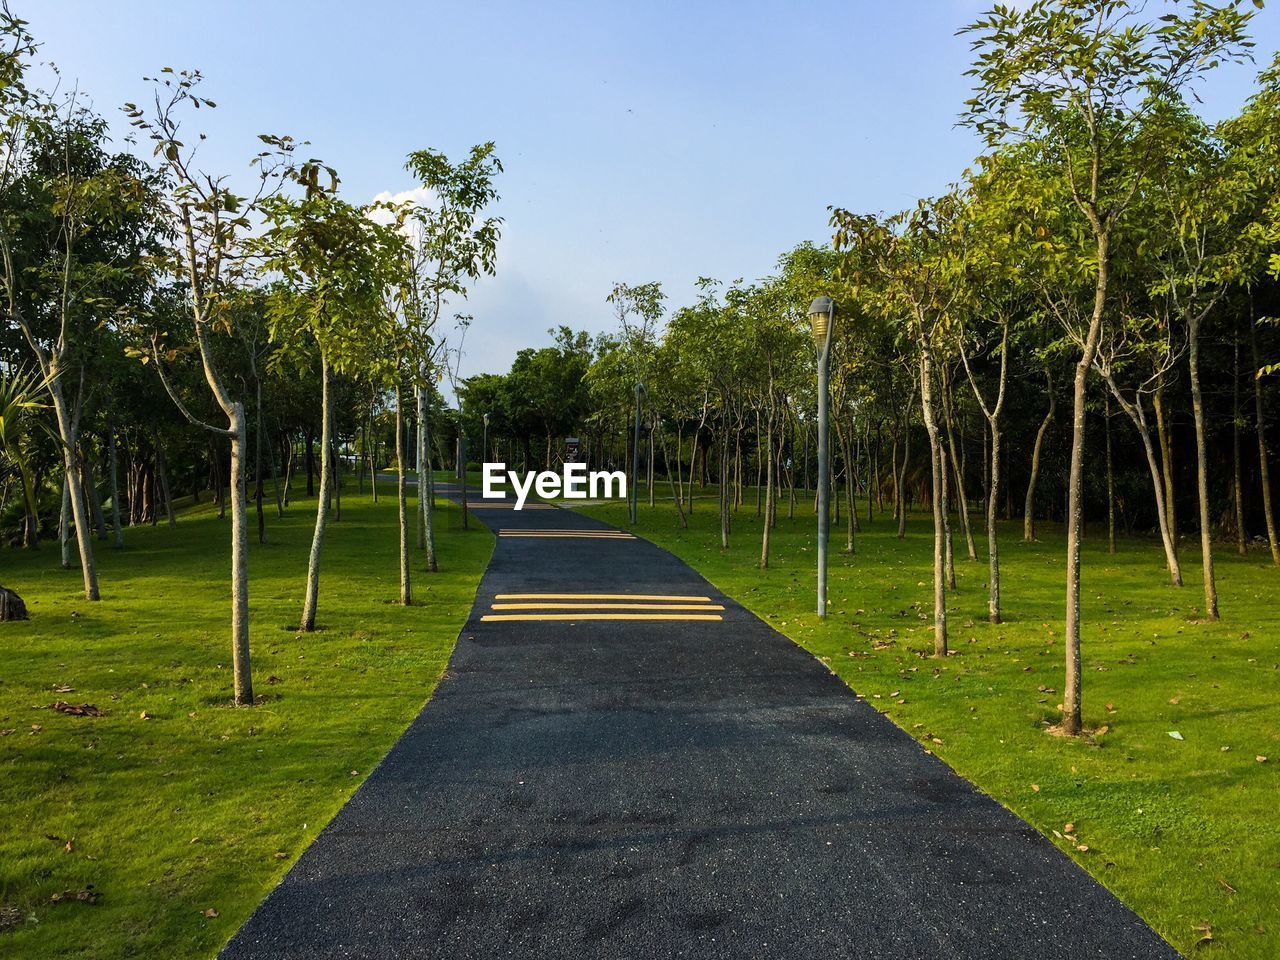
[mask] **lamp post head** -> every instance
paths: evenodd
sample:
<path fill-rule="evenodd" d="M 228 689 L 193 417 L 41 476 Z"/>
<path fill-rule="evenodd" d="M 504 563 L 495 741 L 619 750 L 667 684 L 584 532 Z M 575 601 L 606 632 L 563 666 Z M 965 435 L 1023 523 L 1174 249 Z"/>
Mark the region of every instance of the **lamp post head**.
<path fill-rule="evenodd" d="M 813 300 L 808 310 L 808 318 L 813 338 L 819 350 L 823 349 L 828 339 L 836 308 L 834 300 L 827 296 L 819 296 Z"/>
<path fill-rule="evenodd" d="M 486 412 L 483 416 L 483 423 L 487 426 L 490 420 L 490 414 Z"/>

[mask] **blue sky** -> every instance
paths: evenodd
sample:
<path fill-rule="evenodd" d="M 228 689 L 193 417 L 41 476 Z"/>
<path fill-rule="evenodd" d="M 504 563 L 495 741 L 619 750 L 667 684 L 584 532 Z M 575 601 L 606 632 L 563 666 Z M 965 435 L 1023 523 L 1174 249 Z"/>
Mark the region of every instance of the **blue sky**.
<path fill-rule="evenodd" d="M 409 150 L 432 146 L 459 157 L 474 143 L 493 139 L 506 166 L 497 213 L 507 219 L 496 278 L 484 280 L 460 308 L 474 314 L 461 373 L 504 370 L 519 347 L 547 343 L 546 328 L 560 324 L 597 331 L 612 325 L 605 298 L 614 281 L 662 281 L 675 305 L 689 301 L 696 277 L 756 277 L 770 272 L 778 254 L 802 240 L 825 240 L 827 204 L 867 210 L 893 209 L 945 188 L 977 152 L 976 140 L 954 122 L 967 93 L 968 44 L 953 33 L 989 5 L 981 0 L 849 0 L 845 2 L 670 2 L 663 0 L 572 2 L 432 2 L 297 0 L 13 0 L 53 61 L 107 113 L 148 91 L 141 78 L 167 66 L 200 68 L 218 109 L 204 119 L 204 167 L 243 175 L 261 132 L 286 133 L 312 141 L 312 152 L 338 168 L 353 202 L 414 186 L 401 167 Z M 1211 117 L 1230 113 L 1248 95 L 1255 69 L 1224 68 L 1199 91 Z M 1280 2 L 1254 18 L 1260 64 L 1280 46 Z"/>

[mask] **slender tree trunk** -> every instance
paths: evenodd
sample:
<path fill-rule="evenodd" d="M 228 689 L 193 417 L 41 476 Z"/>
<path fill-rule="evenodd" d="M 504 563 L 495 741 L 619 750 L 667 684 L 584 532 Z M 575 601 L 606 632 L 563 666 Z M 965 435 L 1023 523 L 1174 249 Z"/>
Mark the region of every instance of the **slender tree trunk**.
<path fill-rule="evenodd" d="M 1198 499 L 1205 605 L 1205 618 L 1209 620 L 1219 620 L 1218 601 L 1212 551 L 1212 535 L 1209 512 L 1207 472 L 1207 439 L 1199 371 L 1200 326 L 1202 317 L 1193 316 L 1189 325 L 1189 366 L 1193 413 L 1196 435 Z"/>
<path fill-rule="evenodd" d="M 958 454 L 953 425 L 954 420 L 951 379 L 945 363 L 942 368 L 942 388 L 944 421 L 950 460 L 954 477 L 958 511 L 965 540 L 968 558 L 977 561 L 976 547 L 970 523 L 967 492 L 964 484 L 963 463 Z"/>
<path fill-rule="evenodd" d="M 1174 459 L 1170 421 L 1164 401 L 1165 382 L 1162 375 L 1153 394 L 1153 405 L 1156 417 L 1162 475 L 1168 522 L 1172 534 L 1175 553 L 1179 545 L 1179 530 L 1175 492 Z"/>
<path fill-rule="evenodd" d="M 1049 408 L 1038 430 L 1033 448 L 1031 470 L 1026 493 L 1024 515 L 1024 542 L 1032 542 L 1036 540 L 1035 532 L 1034 505 L 1035 493 L 1039 475 L 1043 442 L 1056 411 L 1056 394 L 1053 387 L 1052 376 L 1046 372 L 1049 397 Z"/>
<path fill-rule="evenodd" d="M 398 376 L 395 388 L 395 412 L 397 479 L 397 493 L 399 537 L 400 587 L 400 603 L 405 606 L 412 604 L 409 556 L 409 527 L 406 486 L 405 441 L 405 427 L 402 408 L 402 389 Z"/>
<path fill-rule="evenodd" d="M 249 635 L 246 473 L 245 465 L 247 446 L 247 420 L 242 403 L 233 403 L 230 419 L 231 443 L 230 485 L 232 521 L 232 620 L 233 676 L 235 703 L 241 706 L 251 706 L 254 702 L 251 677 Z"/>
<path fill-rule="evenodd" d="M 1242 556 L 1247 555 L 1247 535 L 1243 502 L 1242 482 L 1241 430 L 1242 418 L 1240 396 L 1240 342 L 1238 324 L 1233 329 L 1233 438 L 1233 486 L 1237 552 Z"/>
<path fill-rule="evenodd" d="M 176 526 L 176 518 L 173 503 L 172 493 L 168 478 L 163 450 L 158 433 L 154 437 L 156 456 L 156 482 L 158 490 L 158 500 L 162 499 L 165 507 L 167 523 L 171 529 Z"/>
<path fill-rule="evenodd" d="M 857 518 L 855 481 L 856 477 L 856 455 L 852 448 L 852 441 L 846 440 L 844 446 L 844 455 L 849 466 L 846 472 L 846 482 L 845 487 L 847 503 L 846 540 L 845 552 L 851 556 L 856 552 L 856 532 L 858 528 Z"/>
<path fill-rule="evenodd" d="M 84 479 L 84 488 L 88 511 L 98 540 L 106 540 L 108 536 L 105 518 L 102 508 L 101 499 L 98 493 L 96 477 L 93 472 L 90 458 L 81 450 L 80 457 Z"/>
<path fill-rule="evenodd" d="M 651 509 L 656 506 L 654 483 L 655 439 L 654 434 L 657 428 L 656 418 L 651 417 L 649 433 L 649 451 L 646 469 L 649 504 Z"/>
<path fill-rule="evenodd" d="M 417 391 L 417 405 L 421 443 L 420 457 L 418 467 L 418 495 L 422 520 L 421 537 L 427 556 L 427 570 L 433 573 L 438 572 L 438 563 L 434 533 L 434 478 L 431 471 L 430 442 L 431 438 L 428 416 L 427 393 L 425 386 Z"/>
<path fill-rule="evenodd" d="M 426 550 L 426 529 L 427 525 L 426 514 L 428 504 L 427 493 L 428 487 L 426 475 L 427 451 L 426 421 L 425 412 L 426 408 L 425 391 L 421 386 L 416 386 L 414 393 L 416 405 L 415 460 L 417 471 L 417 501 L 416 542 L 418 550 Z"/>
<path fill-rule="evenodd" d="M 319 583 L 321 553 L 327 524 L 332 479 L 331 474 L 331 459 L 328 455 L 331 443 L 331 374 L 327 358 L 322 353 L 321 364 L 322 381 L 321 440 L 320 488 L 316 503 L 317 511 L 309 557 L 304 604 L 300 626 L 301 631 L 310 632 L 315 630 Z"/>
<path fill-rule="evenodd" d="M 667 472 L 668 481 L 671 488 L 674 504 L 677 510 L 681 528 L 687 529 L 687 520 L 683 509 L 681 492 L 677 485 L 678 479 L 681 473 L 678 456 L 674 477 L 671 470 L 671 462 L 668 458 L 668 453 L 665 434 L 662 434 L 661 441 L 663 458 L 668 467 Z"/>
<path fill-rule="evenodd" d="M 988 604 L 988 621 L 994 624 L 1002 623 L 1001 590 L 997 520 L 998 493 L 1001 476 L 1000 447 L 1001 435 L 998 427 L 998 415 L 989 419 L 990 431 L 990 477 L 986 508 L 986 517 L 989 561 Z"/>
<path fill-rule="evenodd" d="M 954 591 L 957 587 L 955 570 L 953 532 L 950 521 L 950 484 L 949 457 L 946 447 L 942 443 L 941 431 L 939 431 L 939 448 L 941 488 L 940 492 L 941 510 L 945 541 L 945 567 L 947 586 Z"/>
<path fill-rule="evenodd" d="M 91 537 L 91 525 L 86 514 L 78 452 L 76 430 L 72 422 L 72 417 L 63 399 L 60 380 L 54 380 L 49 386 L 63 448 L 64 465 L 71 511 L 80 558 L 86 600 L 97 601 L 100 597 Z"/>
<path fill-rule="evenodd" d="M 1270 552 L 1275 565 L 1280 566 L 1280 540 L 1277 536 L 1276 524 L 1273 509 L 1268 453 L 1266 437 L 1266 421 L 1261 380 L 1255 376 L 1254 381 L 1256 432 L 1259 456 L 1259 472 L 1266 530 Z M 1252 366 L 1255 371 L 1262 367 L 1257 342 L 1255 325 L 1251 316 L 1250 335 Z"/>
<path fill-rule="evenodd" d="M 1108 552 L 1114 555 L 1117 551 L 1117 542 L 1114 475 L 1110 395 L 1106 394 L 1104 400 L 1105 406 L 1104 410 L 1107 494 L 1108 508 Z"/>
<path fill-rule="evenodd" d="M 70 542 L 70 515 L 69 511 L 70 501 L 69 485 L 66 474 L 64 472 L 58 530 L 61 554 L 61 565 L 64 570 L 70 569 L 72 565 Z"/>
<path fill-rule="evenodd" d="M 112 521 L 114 544 L 115 548 L 123 548 L 124 542 L 119 496 L 117 440 L 113 417 L 109 411 L 108 418 L 108 448 L 110 480 L 110 491 L 112 503 Z"/>
<path fill-rule="evenodd" d="M 764 521 L 762 525 L 762 541 L 761 556 L 759 564 L 762 569 L 768 567 L 774 496 L 773 472 L 775 468 L 774 448 L 772 440 L 773 423 L 772 400 L 771 407 L 766 427 L 767 435 L 765 439 L 767 450 L 765 457 L 765 492 Z"/>
<path fill-rule="evenodd" d="M 1083 520 L 1082 484 L 1083 480 L 1087 377 L 1096 356 L 1105 306 L 1108 277 L 1109 238 L 1103 234 L 1098 237 L 1096 262 L 1098 271 L 1095 289 L 1095 301 L 1081 357 L 1076 366 L 1073 388 L 1072 444 L 1068 485 L 1067 554 L 1064 642 L 1065 672 L 1062 730 L 1067 735 L 1078 736 L 1082 728 L 1081 657 L 1080 647 L 1081 583 L 1080 563 Z"/>
<path fill-rule="evenodd" d="M 945 537 L 942 488 L 943 480 L 942 451 L 938 433 L 932 388 L 933 371 L 929 349 L 921 349 L 920 364 L 920 390 L 922 415 L 929 439 L 932 476 L 932 505 L 934 525 L 934 656 L 941 658 L 947 656 L 948 647 L 945 572 Z"/>
<path fill-rule="evenodd" d="M 897 538 L 902 541 L 905 537 L 907 517 L 906 479 L 909 465 L 911 426 L 911 413 L 914 402 L 915 392 L 913 388 L 906 407 L 903 426 L 903 455 L 900 470 L 897 476 L 895 493 L 897 501 L 898 519 Z"/>
<path fill-rule="evenodd" d="M 1158 523 L 1166 556 L 1166 562 L 1172 584 L 1181 587 L 1183 582 L 1172 529 L 1170 525 L 1166 495 L 1161 472 L 1156 460 L 1155 447 L 1140 396 L 1136 403 L 1126 401 L 1111 378 L 1107 382 L 1112 394 L 1138 431 L 1147 461 L 1152 483 Z"/>

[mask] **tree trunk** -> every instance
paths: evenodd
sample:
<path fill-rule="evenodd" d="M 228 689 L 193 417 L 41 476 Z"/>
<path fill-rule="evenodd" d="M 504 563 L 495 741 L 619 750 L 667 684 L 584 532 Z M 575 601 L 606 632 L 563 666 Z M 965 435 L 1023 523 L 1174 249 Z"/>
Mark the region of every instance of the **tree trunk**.
<path fill-rule="evenodd" d="M 59 435 L 62 441 L 64 466 L 70 504 L 80 556 L 85 598 L 89 601 L 98 601 L 100 596 L 90 532 L 91 526 L 85 510 L 76 434 L 72 419 L 63 399 L 60 380 L 55 379 L 49 386 L 57 420 Z"/>
<path fill-rule="evenodd" d="M 1256 429 L 1259 457 L 1259 472 L 1266 530 L 1270 552 L 1275 565 L 1280 566 L 1280 541 L 1277 537 L 1276 524 L 1274 517 L 1265 426 L 1266 422 L 1261 379 L 1254 376 L 1254 389 Z M 1256 329 L 1251 317 L 1250 334 L 1252 365 L 1256 372 L 1261 366 L 1256 334 Z"/>
<path fill-rule="evenodd" d="M 1157 432 L 1160 450 L 1161 469 L 1168 524 L 1173 538 L 1174 551 L 1178 551 L 1179 533 L 1175 493 L 1174 462 L 1170 422 L 1164 402 L 1165 381 L 1162 374 L 1153 395 L 1153 406 L 1156 414 Z"/>
<path fill-rule="evenodd" d="M 331 458 L 327 455 L 331 444 L 331 375 L 327 358 L 322 355 L 321 362 L 322 384 L 322 409 L 320 486 L 316 504 L 317 511 L 309 557 L 304 604 L 299 630 L 310 632 L 315 630 L 319 582 L 321 553 L 327 524 L 331 484 Z"/>
<path fill-rule="evenodd" d="M 176 526 L 176 520 L 171 489 L 169 484 L 166 467 L 166 463 L 158 434 L 154 438 L 156 454 L 156 480 L 158 491 L 158 500 L 162 499 L 165 507 L 168 526 L 172 528 Z"/>
<path fill-rule="evenodd" d="M 417 409 L 421 446 L 418 467 L 418 494 L 420 514 L 422 519 L 421 534 L 421 546 L 426 550 L 428 571 L 434 573 L 439 571 L 434 534 L 434 478 L 431 471 L 430 442 L 431 438 L 429 426 L 426 387 L 417 390 Z"/>
<path fill-rule="evenodd" d="M 416 545 L 419 550 L 426 550 L 426 532 L 427 522 L 426 518 L 427 502 L 426 492 L 428 487 L 426 475 L 427 451 L 427 426 L 425 413 L 426 405 L 424 388 L 415 385 L 415 462 L 417 473 L 416 493 L 417 497 Z"/>
<path fill-rule="evenodd" d="M 668 458 L 668 453 L 665 433 L 661 437 L 662 452 L 664 461 L 667 465 L 667 478 L 672 491 L 673 501 L 678 513 L 681 529 L 687 529 L 687 520 L 683 509 L 681 493 L 677 483 L 680 473 L 679 459 L 677 456 L 676 472 L 674 477 L 671 470 L 671 462 Z"/>
<path fill-rule="evenodd" d="M 773 472 L 775 468 L 774 446 L 772 441 L 773 421 L 772 400 L 771 407 L 766 424 L 766 432 L 765 443 L 767 450 L 765 457 L 765 490 L 764 521 L 762 525 L 762 539 L 761 556 L 759 564 L 762 569 L 768 567 L 774 496 Z"/>
<path fill-rule="evenodd" d="M 1243 556 L 1247 554 L 1247 535 L 1243 502 L 1242 483 L 1241 428 L 1242 419 L 1240 397 L 1240 342 L 1238 324 L 1233 329 L 1233 435 L 1232 439 L 1234 511 L 1235 517 L 1237 553 Z"/>
<path fill-rule="evenodd" d="M 233 403 L 230 417 L 231 449 L 232 573 L 232 621 L 233 675 L 235 703 L 241 706 L 251 706 L 254 702 L 251 677 L 249 635 L 246 474 L 245 463 L 247 448 L 247 420 L 242 403 Z"/>
<path fill-rule="evenodd" d="M 405 439 L 405 428 L 402 409 L 402 390 L 398 376 L 395 388 L 395 417 L 397 472 L 397 494 L 399 533 L 400 593 L 400 603 L 405 606 L 412 604 L 409 558 L 409 542 L 407 497 L 406 488 Z"/>
<path fill-rule="evenodd" d="M 1106 394 L 1104 398 L 1105 449 L 1106 455 L 1106 472 L 1108 524 L 1108 551 L 1112 554 L 1117 553 L 1117 545 L 1114 474 L 1113 457 L 1110 395 Z"/>
<path fill-rule="evenodd" d="M 1026 493 L 1024 513 L 1024 542 L 1032 542 L 1036 541 L 1034 521 L 1034 504 L 1035 492 L 1038 480 L 1043 442 L 1056 411 L 1056 394 L 1053 388 L 1052 376 L 1046 371 L 1049 397 L 1049 408 L 1038 430 L 1033 449 L 1030 475 Z"/>
<path fill-rule="evenodd" d="M 1158 523 L 1166 556 L 1166 562 L 1172 584 L 1181 587 L 1183 582 L 1172 530 L 1169 524 L 1169 517 L 1162 475 L 1156 460 L 1155 448 L 1139 395 L 1136 403 L 1127 402 L 1120 393 L 1113 380 L 1108 378 L 1107 382 L 1111 391 L 1138 431 L 1146 457 L 1153 485 L 1153 493 L 1156 506 Z"/>
<path fill-rule="evenodd" d="M 968 559 L 977 561 L 976 547 L 970 523 L 967 492 L 964 484 L 963 463 L 958 454 L 954 431 L 954 421 L 951 378 L 944 363 L 942 370 L 942 385 L 944 421 L 950 460 L 955 483 L 957 508 L 966 544 Z"/>
<path fill-rule="evenodd" d="M 911 426 L 911 411 L 914 404 L 915 392 L 913 388 L 906 407 L 903 426 L 903 454 L 900 470 L 896 478 L 895 496 L 897 501 L 898 521 L 897 538 L 902 541 L 905 537 L 907 517 L 906 480 L 909 465 Z"/>
<path fill-rule="evenodd" d="M 988 605 L 988 621 L 998 625 L 1002 620 L 999 554 L 997 526 L 997 511 L 998 495 L 1001 471 L 1000 452 L 1000 444 L 1001 436 L 998 424 L 998 415 L 989 419 L 990 431 L 990 477 L 986 508 L 986 518 L 989 560 Z"/>
<path fill-rule="evenodd" d="M 69 485 L 65 471 L 62 486 L 58 530 L 61 554 L 61 565 L 64 570 L 70 569 L 72 565 L 70 543 L 69 495 Z"/>
<path fill-rule="evenodd" d="M 117 438 L 113 417 L 109 410 L 108 417 L 108 445 L 110 481 L 110 491 L 112 503 L 112 519 L 114 546 L 119 549 L 124 547 L 124 540 L 119 499 L 120 495 L 118 476 Z"/>
<path fill-rule="evenodd" d="M 1219 620 L 1218 601 L 1212 551 L 1212 537 L 1209 512 L 1207 475 L 1207 443 L 1201 387 L 1199 375 L 1199 356 L 1201 316 L 1193 316 L 1189 323 L 1189 367 L 1193 414 L 1196 437 L 1198 502 L 1205 602 L 1205 618 L 1209 620 Z"/>
<path fill-rule="evenodd" d="M 1062 730 L 1067 735 L 1078 736 L 1082 728 L 1080 597 L 1081 583 L 1080 566 L 1083 517 L 1082 486 L 1083 481 L 1087 378 L 1097 352 L 1106 300 L 1109 238 L 1103 233 L 1097 240 L 1097 275 L 1094 305 L 1081 357 L 1076 366 L 1073 388 L 1072 442 L 1068 485 L 1067 550 L 1064 644 L 1065 672 Z"/>
<path fill-rule="evenodd" d="M 932 476 L 932 506 L 934 525 L 934 657 L 947 657 L 948 647 L 945 575 L 945 537 L 942 492 L 943 476 L 942 452 L 938 434 L 932 388 L 932 368 L 931 357 L 927 348 L 921 350 L 920 365 L 920 390 L 922 415 L 929 438 Z"/>

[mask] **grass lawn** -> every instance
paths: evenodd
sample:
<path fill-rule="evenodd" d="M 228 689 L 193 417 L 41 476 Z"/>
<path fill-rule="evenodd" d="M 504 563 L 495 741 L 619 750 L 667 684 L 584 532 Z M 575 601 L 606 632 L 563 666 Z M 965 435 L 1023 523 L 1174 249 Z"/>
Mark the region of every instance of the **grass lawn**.
<path fill-rule="evenodd" d="M 251 615 L 255 690 L 266 701 L 252 710 L 231 708 L 228 525 L 208 504 L 184 512 L 177 527 L 127 529 L 124 551 L 96 543 L 103 601 L 93 605 L 80 598 L 80 570 L 62 571 L 56 543 L 33 555 L 12 549 L 0 551 L 0 582 L 22 593 L 32 621 L 0 625 L 0 929 L 0 955 L 27 958 L 198 958 L 213 956 L 362 781 L 429 697 L 447 661 L 491 551 L 493 538 L 478 523 L 465 533 L 444 502 L 437 527 L 441 573 L 427 576 L 420 552 L 413 552 L 415 601 L 410 610 L 388 602 L 398 595 L 396 509 L 392 487 L 377 506 L 347 483 L 341 522 L 331 523 L 324 547 L 318 633 L 296 633 L 315 501 L 296 499 L 284 521 L 268 516 L 268 544 L 258 545 L 251 517 Z M 78 717 L 48 709 L 55 700 L 96 705 L 106 717 Z"/>
<path fill-rule="evenodd" d="M 932 660 L 932 531 L 928 519 L 912 516 L 904 542 L 888 517 L 865 523 L 854 556 L 844 555 L 844 526 L 833 530 L 827 622 L 814 614 L 815 525 L 811 504 L 799 503 L 793 522 L 782 503 L 768 570 L 758 569 L 761 525 L 755 514 L 754 493 L 735 517 L 730 550 L 720 550 L 716 501 L 698 502 L 688 531 L 680 530 L 669 498 L 650 509 L 643 488 L 638 524 L 631 529 L 623 502 L 585 507 L 583 511 L 636 533 L 668 549 L 825 663 L 853 689 L 968 779 L 1034 825 L 1126 902 L 1182 953 L 1259 960 L 1280 958 L 1280 576 L 1263 550 L 1241 559 L 1225 544 L 1216 553 L 1222 621 L 1210 624 L 1196 620 L 1203 600 L 1197 544 L 1184 542 L 1182 554 L 1187 587 L 1170 587 L 1156 542 L 1122 541 L 1117 556 L 1107 555 L 1104 527 L 1091 525 L 1084 552 L 1084 721 L 1097 733 L 1079 741 L 1055 738 L 1044 731 L 1057 716 L 1063 669 L 1064 542 L 1060 530 L 1045 525 L 1041 544 L 1022 544 L 1020 527 L 1001 526 L 1005 624 L 987 624 L 985 538 L 978 538 L 979 563 L 967 560 L 956 524 L 958 590 L 949 596 L 952 657 Z M 1063 903 L 1063 924 L 1090 923 Z"/>

